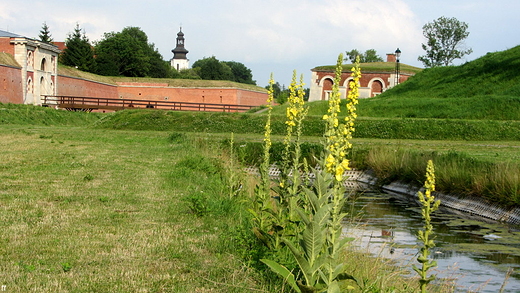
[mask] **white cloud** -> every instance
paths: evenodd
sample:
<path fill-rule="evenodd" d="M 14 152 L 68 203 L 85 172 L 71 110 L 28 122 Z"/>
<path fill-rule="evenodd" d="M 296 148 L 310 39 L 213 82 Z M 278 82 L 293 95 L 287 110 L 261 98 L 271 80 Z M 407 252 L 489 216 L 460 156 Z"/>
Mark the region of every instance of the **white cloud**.
<path fill-rule="evenodd" d="M 422 25 L 443 15 L 457 18 L 469 23 L 471 32 L 466 44 L 474 49 L 474 58 L 488 51 L 505 49 L 517 45 L 519 20 L 515 15 L 520 5 L 518 0 L 499 0 L 495 6 L 483 0 L 326 0 L 222 0 L 218 1 L 200 0 L 185 1 L 175 0 L 166 1 L 154 0 L 141 1 L 133 0 L 93 0 L 89 1 L 25 0 L 23 6 L 11 0 L 0 0 L 0 29 L 8 29 L 12 32 L 30 37 L 37 37 L 43 21 L 47 22 L 55 40 L 64 40 L 78 22 L 92 41 L 99 40 L 105 32 L 119 31 L 128 26 L 137 26 L 143 30 L 165 59 L 171 59 L 177 33 L 182 23 L 191 62 L 214 55 L 221 60 L 236 60 L 251 68 L 260 85 L 265 85 L 271 71 L 287 84 L 294 68 L 308 76 L 311 68 L 321 65 L 334 64 L 339 53 L 353 49 L 361 50 L 374 49 L 381 55 L 392 52 L 398 47 L 403 51 L 402 59 L 404 63 L 421 66 L 416 57 L 422 54 Z"/>

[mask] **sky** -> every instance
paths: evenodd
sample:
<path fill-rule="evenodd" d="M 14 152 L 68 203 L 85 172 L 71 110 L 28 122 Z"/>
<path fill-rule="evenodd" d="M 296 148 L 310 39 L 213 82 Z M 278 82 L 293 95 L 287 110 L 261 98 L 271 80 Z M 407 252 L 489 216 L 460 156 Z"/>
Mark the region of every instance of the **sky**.
<path fill-rule="evenodd" d="M 222 61 L 236 61 L 242 63 L 252 70 L 253 78 L 259 86 L 267 86 L 271 72 L 276 82 L 288 86 L 295 69 L 299 79 L 302 74 L 307 88 L 311 81 L 311 69 L 318 66 L 335 64 L 339 54 L 355 49 L 362 52 L 374 48 L 383 59 L 398 48 L 402 51 L 401 62 L 413 66 L 424 67 L 417 58 L 425 53 L 420 44 L 427 42 L 422 35 L 422 26 L 442 16 L 453 17 L 468 24 L 470 34 L 463 44 L 474 52 L 455 62 L 456 65 L 479 58 L 489 52 L 501 51 L 520 45 L 520 16 L 520 1 L 516 0 L 276 0 L 146 0 L 67 0 L 25 1 L 0 0 L 0 29 L 31 38 L 37 38 L 44 22 L 48 25 L 54 41 L 63 41 L 78 23 L 92 42 L 101 40 L 106 32 L 118 32 L 129 26 L 141 28 L 147 35 L 150 43 L 154 44 L 165 60 L 171 60 L 180 26 L 185 36 L 185 48 L 190 51 L 187 56 L 191 64 L 200 59 L 213 56 Z"/>

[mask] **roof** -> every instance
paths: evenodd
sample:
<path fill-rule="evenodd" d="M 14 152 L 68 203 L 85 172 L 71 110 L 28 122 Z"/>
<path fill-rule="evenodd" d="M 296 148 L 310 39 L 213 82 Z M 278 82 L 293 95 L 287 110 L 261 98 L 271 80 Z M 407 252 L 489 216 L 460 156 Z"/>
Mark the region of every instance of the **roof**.
<path fill-rule="evenodd" d="M 20 35 L 19 35 L 9 32 L 1 30 L 0 31 L 0 37 L 6 37 L 13 38 L 24 37 Z"/>

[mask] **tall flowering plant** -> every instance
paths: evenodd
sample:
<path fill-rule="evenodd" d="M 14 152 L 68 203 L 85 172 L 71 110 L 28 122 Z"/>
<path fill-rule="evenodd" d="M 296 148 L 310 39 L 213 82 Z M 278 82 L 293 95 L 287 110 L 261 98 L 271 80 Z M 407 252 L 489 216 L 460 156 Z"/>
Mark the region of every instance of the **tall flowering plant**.
<path fill-rule="evenodd" d="M 419 274 L 420 278 L 419 282 L 421 291 L 423 293 L 427 292 L 426 288 L 429 283 L 436 278 L 435 275 L 428 276 L 427 274 L 428 270 L 436 266 L 436 262 L 429 259 L 430 251 L 435 245 L 433 238 L 433 227 L 431 223 L 431 213 L 438 209 L 441 200 L 436 200 L 432 193 L 435 189 L 435 178 L 434 165 L 432 160 L 429 160 L 427 164 L 425 185 L 424 183 L 425 193 L 418 192 L 419 201 L 421 202 L 422 206 L 421 211 L 424 222 L 424 230 L 419 230 L 418 235 L 418 239 L 424 244 L 420 249 L 419 255 L 417 259 L 422 266 L 419 268 L 413 264 L 413 269 Z"/>
<path fill-rule="evenodd" d="M 300 186 L 298 178 L 293 176 L 290 182 L 294 188 L 301 188 L 302 202 L 308 206 L 298 206 L 294 208 L 299 216 L 300 232 L 291 239 L 286 238 L 282 239 L 291 252 L 299 267 L 300 279 L 296 279 L 296 275 L 281 265 L 271 260 L 265 259 L 261 260 L 275 272 L 281 275 L 292 287 L 296 292 L 340 292 L 345 289 L 354 289 L 344 284 L 344 280 L 356 280 L 352 276 L 344 272 L 344 265 L 340 260 L 340 251 L 345 248 L 346 244 L 350 239 L 341 237 L 341 221 L 345 215 L 341 210 L 345 200 L 345 190 L 342 184 L 344 180 L 344 171 L 349 168 L 346 152 L 351 146 L 350 142 L 355 116 L 355 105 L 357 101 L 357 83 L 355 83 L 353 94 L 349 95 L 348 115 L 354 117 L 347 117 L 344 123 L 340 123 L 338 116 L 340 110 L 340 99 L 339 84 L 341 79 L 343 55 L 341 53 L 338 58 L 335 81 L 330 100 L 328 114 L 323 117 L 326 122 L 325 144 L 326 150 L 322 159 L 323 167 L 312 169 L 316 176 L 315 180 L 308 186 Z M 357 61 L 354 73 L 354 79 L 359 83 L 359 63 Z M 288 120 L 288 124 L 292 124 L 292 120 Z M 293 164 L 293 174 L 296 169 Z M 296 111 L 288 110 L 291 114 Z"/>
<path fill-rule="evenodd" d="M 349 161 L 346 157 L 348 149 L 352 147 L 351 141 L 353 132 L 355 131 L 354 122 L 357 117 L 356 110 L 356 105 L 358 104 L 359 90 L 359 82 L 361 75 L 361 71 L 359 65 L 359 56 L 357 59 L 355 65 L 351 70 L 353 79 L 349 84 L 349 89 L 347 97 L 347 113 L 344 123 L 340 123 L 338 115 L 341 111 L 340 107 L 341 103 L 339 87 L 341 79 L 342 65 L 341 54 L 337 62 L 334 82 L 329 99 L 328 113 L 322 117 L 326 121 L 325 140 L 325 155 L 326 159 L 325 166 L 325 170 L 329 173 L 333 175 L 337 182 L 341 183 L 345 179 L 344 172 L 350 169 L 349 165 Z"/>
<path fill-rule="evenodd" d="M 273 205 L 270 194 L 271 186 L 271 181 L 269 175 L 270 151 L 272 143 L 271 138 L 271 117 L 272 105 L 274 98 L 274 92 L 273 87 L 274 81 L 272 73 L 269 80 L 267 106 L 268 110 L 263 142 L 264 142 L 263 153 L 263 160 L 259 168 L 260 176 L 260 183 L 256 187 L 254 193 L 253 205 L 249 210 L 253 217 L 253 230 L 256 236 L 268 246 L 271 246 L 272 238 L 269 233 L 271 230 L 273 223 Z"/>

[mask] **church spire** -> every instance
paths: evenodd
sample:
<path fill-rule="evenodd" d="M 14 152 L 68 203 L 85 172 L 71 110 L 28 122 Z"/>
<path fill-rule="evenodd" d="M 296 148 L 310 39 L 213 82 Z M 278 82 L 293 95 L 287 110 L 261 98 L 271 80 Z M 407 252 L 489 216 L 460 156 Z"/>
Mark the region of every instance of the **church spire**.
<path fill-rule="evenodd" d="M 176 42 L 176 46 L 172 51 L 174 55 L 174 56 L 171 60 L 171 66 L 175 68 L 178 71 L 189 68 L 189 61 L 186 56 L 189 51 L 184 47 L 185 41 L 184 37 L 184 33 L 182 31 L 182 27 L 181 25 L 180 30 L 177 34 Z"/>

